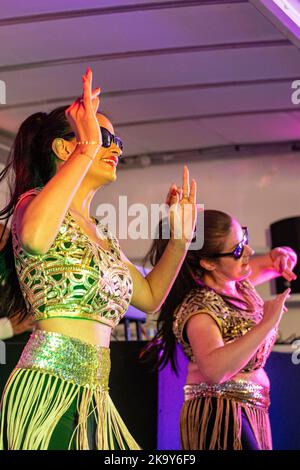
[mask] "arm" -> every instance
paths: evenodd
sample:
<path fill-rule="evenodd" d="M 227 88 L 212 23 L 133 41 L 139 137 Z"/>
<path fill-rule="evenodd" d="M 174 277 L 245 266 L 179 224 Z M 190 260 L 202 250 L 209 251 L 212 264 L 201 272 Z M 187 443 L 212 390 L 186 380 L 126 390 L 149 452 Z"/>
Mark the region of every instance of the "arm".
<path fill-rule="evenodd" d="M 122 254 L 123 261 L 125 262 L 129 270 L 133 280 L 133 294 L 131 304 L 135 307 L 147 313 L 153 313 L 160 309 L 160 308 L 168 294 L 175 280 L 186 255 L 185 248 L 170 240 L 161 258 L 154 268 L 144 277 L 132 263 Z"/>
<path fill-rule="evenodd" d="M 16 212 L 16 226 L 22 244 L 27 251 L 36 254 L 47 252 L 56 236 L 65 215 L 101 144 L 101 139 L 99 125 L 96 116 L 99 101 L 96 96 L 101 90 L 92 92 L 91 87 L 92 74 L 89 69 L 83 79 L 83 100 L 77 100 L 66 110 L 66 115 L 72 126 L 78 141 L 94 141 L 100 144 L 94 145 L 78 145 L 68 159 L 37 196 L 25 198 L 20 204 Z"/>
<path fill-rule="evenodd" d="M 280 247 L 272 249 L 268 254 L 255 257 L 250 260 L 250 264 L 252 271 L 249 278 L 253 285 L 258 285 L 280 276 L 282 276 L 290 282 L 296 279 L 298 277 L 292 272 L 297 262 L 297 254 L 289 247 Z"/>
<path fill-rule="evenodd" d="M 279 295 L 273 300 L 265 303 L 265 311 L 263 320 L 244 335 L 230 343 L 224 344 L 219 328 L 213 319 L 208 315 L 203 313 L 194 315 L 188 320 L 186 328 L 188 338 L 200 371 L 206 381 L 213 384 L 221 383 L 231 378 L 244 368 L 249 361 L 263 342 L 268 334 L 280 321 L 283 311 L 285 311 L 284 303 L 289 293 L 289 288 L 284 293 Z"/>
<path fill-rule="evenodd" d="M 175 189 L 170 200 L 171 209 L 170 214 L 171 222 L 170 226 L 171 230 L 171 237 L 160 259 L 156 265 L 144 278 L 139 271 L 123 255 L 123 259 L 129 268 L 133 281 L 133 295 L 131 303 L 136 307 L 148 313 L 154 313 L 160 308 L 168 294 L 175 280 L 186 255 L 187 249 L 194 234 L 197 213 L 196 208 L 196 183 L 194 179 L 189 190 L 189 174 L 188 169 L 185 165 L 183 176 L 183 196 L 179 195 Z"/>

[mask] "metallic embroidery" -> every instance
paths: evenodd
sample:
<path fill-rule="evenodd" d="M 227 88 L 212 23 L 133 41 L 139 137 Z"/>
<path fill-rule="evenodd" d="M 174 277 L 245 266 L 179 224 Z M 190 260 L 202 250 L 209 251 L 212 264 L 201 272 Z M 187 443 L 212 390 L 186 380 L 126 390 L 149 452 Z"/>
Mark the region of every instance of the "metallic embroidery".
<path fill-rule="evenodd" d="M 250 381 L 236 380 L 238 381 L 227 381 L 220 384 L 215 384 L 211 385 L 204 383 L 184 385 L 184 392 L 185 400 L 193 399 L 197 397 L 215 397 L 217 398 L 222 397 L 243 403 L 245 405 L 252 406 L 268 410 L 270 403 L 269 390 L 268 388 Z"/>
<path fill-rule="evenodd" d="M 42 255 L 32 255 L 26 252 L 19 242 L 13 220 L 12 224 L 13 244 L 16 270 L 27 307 L 37 321 L 49 318 L 60 317 L 78 318 L 97 321 L 112 327 L 117 325 L 128 308 L 132 294 L 133 288 L 132 280 L 127 266 L 121 259 L 118 241 L 107 230 L 102 224 L 98 224 L 97 229 L 101 231 L 110 244 L 110 249 L 106 250 L 91 240 L 81 229 L 71 215 L 67 212 L 57 236 L 48 252 Z M 31 194 L 37 194 L 40 189 L 30 190 Z M 30 192 L 26 192 L 22 198 Z"/>
<path fill-rule="evenodd" d="M 254 288 L 248 281 L 243 281 L 237 284 L 245 297 L 250 299 L 255 308 L 249 311 L 242 310 L 225 301 L 223 297 L 208 287 L 195 288 L 191 290 L 182 303 L 177 308 L 174 313 L 173 331 L 176 338 L 183 348 L 185 354 L 193 363 L 195 360 L 191 347 L 186 338 L 184 329 L 189 318 L 198 313 L 207 313 L 215 320 L 220 329 L 224 343 L 228 343 L 242 336 L 246 333 L 255 325 L 261 321 L 263 314 L 263 301 Z M 264 366 L 276 339 L 277 333 L 277 329 L 273 329 L 251 359 L 241 372 L 248 372 L 260 368 Z"/>

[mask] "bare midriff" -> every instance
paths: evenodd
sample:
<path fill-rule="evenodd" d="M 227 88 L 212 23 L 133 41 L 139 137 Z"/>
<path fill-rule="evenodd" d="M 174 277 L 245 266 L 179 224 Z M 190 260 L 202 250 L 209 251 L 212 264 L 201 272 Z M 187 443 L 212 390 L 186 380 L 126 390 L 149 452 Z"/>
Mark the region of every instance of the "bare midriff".
<path fill-rule="evenodd" d="M 262 386 L 266 387 L 270 387 L 270 382 L 266 372 L 262 367 L 258 369 L 250 372 L 240 372 L 226 380 L 231 380 L 235 381 L 239 380 L 250 381 Z M 194 384 L 206 382 L 206 381 L 199 371 L 197 364 L 190 362 L 188 366 L 188 372 L 187 377 L 186 384 Z"/>
<path fill-rule="evenodd" d="M 75 338 L 88 343 L 108 348 L 110 343 L 111 327 L 92 320 L 65 318 L 49 318 L 51 319 L 41 320 L 36 323 L 36 328 L 41 330 L 58 333 Z"/>

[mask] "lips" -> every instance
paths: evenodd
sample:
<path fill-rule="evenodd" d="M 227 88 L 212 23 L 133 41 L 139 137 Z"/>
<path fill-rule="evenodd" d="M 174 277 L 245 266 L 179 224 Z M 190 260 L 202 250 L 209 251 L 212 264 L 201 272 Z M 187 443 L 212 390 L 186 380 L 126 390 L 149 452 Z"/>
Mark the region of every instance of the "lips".
<path fill-rule="evenodd" d="M 100 160 L 103 161 L 108 164 L 109 164 L 114 167 L 116 167 L 118 163 L 118 158 L 116 157 L 111 157 L 107 158 L 104 158 Z"/>

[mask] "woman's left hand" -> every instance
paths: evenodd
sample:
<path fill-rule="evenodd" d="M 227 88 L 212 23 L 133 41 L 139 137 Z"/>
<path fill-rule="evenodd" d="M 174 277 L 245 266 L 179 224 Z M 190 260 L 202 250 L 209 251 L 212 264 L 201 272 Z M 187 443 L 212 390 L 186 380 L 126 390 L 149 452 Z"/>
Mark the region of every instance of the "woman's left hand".
<path fill-rule="evenodd" d="M 170 221 L 171 239 L 179 245 L 182 245 L 187 248 L 186 244 L 189 244 L 194 236 L 194 233 L 197 216 L 196 194 L 197 188 L 196 181 L 193 179 L 190 186 L 189 181 L 189 171 L 186 165 L 184 166 L 183 179 L 183 183 L 182 188 L 178 188 L 176 185 L 172 185 L 169 191 L 166 201 L 170 208 Z"/>
<path fill-rule="evenodd" d="M 283 246 L 285 247 L 279 247 L 275 248 L 270 251 L 270 257 L 272 261 L 272 268 L 288 281 L 290 282 L 298 278 L 293 271 L 294 268 L 297 262 L 297 254 L 292 248 Z"/>

